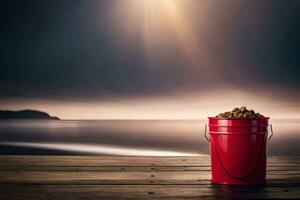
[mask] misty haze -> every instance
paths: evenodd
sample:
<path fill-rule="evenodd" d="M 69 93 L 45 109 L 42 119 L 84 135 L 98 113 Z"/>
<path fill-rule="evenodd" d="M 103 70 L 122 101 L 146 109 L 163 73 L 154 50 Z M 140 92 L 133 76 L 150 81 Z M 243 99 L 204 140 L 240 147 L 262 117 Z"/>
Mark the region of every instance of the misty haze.
<path fill-rule="evenodd" d="M 260 112 L 269 117 L 275 133 L 269 145 L 271 155 L 298 155 L 300 107 L 299 50 L 296 18 L 298 9 L 296 1 L 284 3 L 278 0 L 256 1 L 233 1 L 215 2 L 208 0 L 165 0 L 161 1 L 139 0 L 55 1 L 38 1 L 32 0 L 18 2 L 4 1 L 0 8 L 1 43 L 0 56 L 0 110 L 22 110 L 26 109 L 42 111 L 62 120 L 58 121 L 13 120 L 0 122 L 0 154 L 63 154 L 148 155 L 188 155 L 207 154 L 209 145 L 204 141 L 203 130 L 208 118 L 238 106 L 245 105 Z"/>

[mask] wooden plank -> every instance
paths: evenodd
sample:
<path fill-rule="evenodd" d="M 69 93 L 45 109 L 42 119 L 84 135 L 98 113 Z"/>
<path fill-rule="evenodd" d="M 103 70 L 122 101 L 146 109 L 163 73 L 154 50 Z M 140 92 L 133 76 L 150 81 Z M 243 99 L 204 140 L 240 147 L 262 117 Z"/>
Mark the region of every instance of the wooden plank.
<path fill-rule="evenodd" d="M 0 172 L 3 171 L 89 171 L 94 172 L 92 171 L 105 172 L 130 172 L 134 171 L 139 172 L 163 171 L 208 171 L 212 170 L 210 166 L 195 166 L 197 167 L 191 166 L 136 166 L 138 167 L 132 166 L 106 166 L 102 167 L 94 166 L 49 166 L 42 165 L 44 166 L 32 165 L 18 165 L 14 166 L 0 166 Z M 296 167 L 292 167 L 293 170 Z M 274 168 L 278 169 L 277 167 Z"/>
<path fill-rule="evenodd" d="M 115 156 L 0 156 L 0 165 L 44 165 L 67 166 L 170 166 L 187 165 L 191 166 L 196 165 L 203 164 L 210 165 L 209 156 L 192 157 L 195 159 L 191 159 L 190 157 L 139 157 Z"/>
<path fill-rule="evenodd" d="M 127 157 L 105 156 L 0 156 L 0 187 L 1 199 L 75 199 L 155 199 L 159 198 L 170 199 L 272 199 L 300 198 L 300 167 L 299 157 L 279 157 L 275 156 L 269 157 L 268 168 L 267 184 L 262 186 L 233 187 L 212 185 L 210 179 L 211 174 L 210 167 L 210 161 L 208 156 L 186 157 Z"/>
<path fill-rule="evenodd" d="M 0 171 L 89 171 L 110 172 L 108 171 L 115 172 L 128 172 L 133 171 L 140 172 L 163 171 L 210 171 L 211 167 L 206 165 L 200 166 L 102 166 L 57 166 L 49 165 L 51 166 L 45 165 L 0 165 Z M 266 171 L 300 171 L 300 165 L 269 165 Z"/>
<path fill-rule="evenodd" d="M 281 188 L 275 187 L 265 187 L 261 186 L 247 187 L 208 186 L 188 185 L 184 186 L 168 185 L 99 185 L 67 185 L 62 187 L 58 187 L 54 185 L 46 185 L 28 186 L 21 185 L 17 186 L 0 186 L 1 199 L 12 199 L 16 200 L 21 199 L 52 199 L 59 200 L 96 199 L 156 199 L 160 198 L 167 199 L 289 199 L 287 198 L 296 199 L 300 197 L 300 187 Z"/>
<path fill-rule="evenodd" d="M 202 156 L 180 157 L 154 157 L 114 156 L 25 156 L 0 156 L 0 166 L 7 165 L 35 165 L 70 166 L 189 166 L 210 165 L 210 160 L 209 156 Z M 295 156 L 293 157 L 271 156 L 268 160 L 268 164 L 275 165 L 279 165 L 283 164 L 290 165 L 296 165 L 300 164 L 300 157 Z"/>
<path fill-rule="evenodd" d="M 80 185 L 89 184 L 210 184 L 211 175 L 210 171 L 184 171 L 180 173 L 174 172 L 88 172 L 84 171 L 80 172 L 66 171 L 2 171 L 0 174 L 0 184 L 62 184 L 82 184 Z M 300 184 L 300 171 L 272 171 L 268 173 L 268 179 L 269 183 L 279 184 L 281 183 Z"/>

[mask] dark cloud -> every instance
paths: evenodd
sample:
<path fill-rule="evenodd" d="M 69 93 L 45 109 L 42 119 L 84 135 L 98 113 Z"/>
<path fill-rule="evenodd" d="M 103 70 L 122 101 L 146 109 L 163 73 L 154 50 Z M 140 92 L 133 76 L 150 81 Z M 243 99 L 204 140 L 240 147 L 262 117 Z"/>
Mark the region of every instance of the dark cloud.
<path fill-rule="evenodd" d="M 130 40 L 125 40 L 110 24 L 111 20 L 109 10 L 113 4 L 121 3 L 116 0 L 112 1 L 74 1 L 70 0 L 44 1 L 5 1 L 0 4 L 0 94 L 3 98 L 8 96 L 21 97 L 93 97 L 109 95 L 136 95 L 153 94 L 172 91 L 181 88 L 200 90 L 209 87 L 222 87 L 221 82 L 246 88 L 258 85 L 265 88 L 269 85 L 295 89 L 300 89 L 299 48 L 299 34 L 296 21 L 299 14 L 299 1 L 290 1 L 286 2 L 273 0 L 261 1 L 232 1 L 216 2 L 208 1 L 209 9 L 206 14 L 209 20 L 204 27 L 197 27 L 197 21 L 200 15 L 197 9 L 202 2 L 190 0 L 188 9 L 191 22 L 195 24 L 194 29 L 198 34 L 205 46 L 205 50 L 210 57 L 209 68 L 214 68 L 217 75 L 202 76 L 203 71 L 194 71 L 185 66 L 187 64 L 179 49 L 170 44 L 166 48 L 162 47 L 153 55 L 154 59 L 150 62 L 145 55 L 143 39 L 138 33 Z"/>

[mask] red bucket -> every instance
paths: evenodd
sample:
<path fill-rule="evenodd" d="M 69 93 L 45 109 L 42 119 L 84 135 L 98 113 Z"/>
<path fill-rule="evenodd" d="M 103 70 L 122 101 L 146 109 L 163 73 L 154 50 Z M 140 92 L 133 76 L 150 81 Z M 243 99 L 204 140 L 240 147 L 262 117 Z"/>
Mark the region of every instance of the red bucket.
<path fill-rule="evenodd" d="M 218 184 L 242 185 L 261 184 L 266 182 L 266 168 L 267 146 L 267 141 L 273 136 L 272 126 L 270 125 L 272 133 L 268 139 L 268 122 L 269 118 L 249 119 L 231 119 L 209 118 L 209 140 L 206 135 L 206 126 L 205 129 L 205 137 L 210 143 L 212 174 L 212 182 Z"/>

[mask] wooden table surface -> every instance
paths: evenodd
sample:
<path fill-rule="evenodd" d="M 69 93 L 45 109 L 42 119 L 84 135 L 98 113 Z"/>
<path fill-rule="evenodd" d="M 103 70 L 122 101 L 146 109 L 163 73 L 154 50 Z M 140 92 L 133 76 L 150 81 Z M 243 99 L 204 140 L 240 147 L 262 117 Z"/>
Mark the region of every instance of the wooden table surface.
<path fill-rule="evenodd" d="M 108 156 L 6 156 L 2 155 L 0 158 L 0 199 L 53 199 L 57 200 L 80 199 L 157 199 L 161 198 L 168 199 L 236 199 L 243 198 L 256 199 L 295 199 L 300 198 L 300 157 L 269 157 L 268 161 L 267 184 L 263 186 L 230 186 L 212 185 L 210 181 L 211 174 L 210 167 L 210 160 L 208 156 L 186 157 L 130 157 Z"/>

